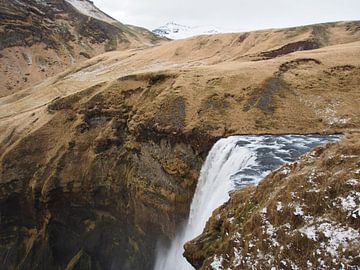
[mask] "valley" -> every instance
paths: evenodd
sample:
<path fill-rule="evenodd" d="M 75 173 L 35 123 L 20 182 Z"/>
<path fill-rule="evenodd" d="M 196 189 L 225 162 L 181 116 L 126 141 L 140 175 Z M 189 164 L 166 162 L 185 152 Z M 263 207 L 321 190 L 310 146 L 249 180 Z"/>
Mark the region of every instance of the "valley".
<path fill-rule="evenodd" d="M 221 219 L 211 217 L 202 235 L 187 244 L 185 256 L 197 269 L 208 269 L 213 262 L 230 255 L 231 260 L 223 260 L 223 267 L 232 267 L 234 246 L 241 252 L 250 252 L 242 241 L 234 245 L 232 236 L 247 231 L 244 224 L 251 223 L 254 231 L 258 228 L 255 221 L 259 219 L 260 207 L 276 207 L 273 197 L 279 185 L 289 194 L 299 187 L 302 170 L 327 170 L 335 175 L 343 166 L 352 170 L 341 179 L 358 178 L 358 143 L 360 127 L 360 21 L 329 23 L 282 29 L 273 29 L 243 33 L 205 35 L 174 41 L 164 40 L 141 28 L 107 21 L 113 19 L 102 13 L 86 13 L 73 1 L 53 1 L 61 12 L 44 11 L 36 0 L 31 11 L 42 27 L 49 29 L 48 40 L 31 34 L 25 46 L 3 29 L 10 29 L 28 38 L 28 31 L 48 33 L 28 25 L 22 15 L 24 4 L 2 8 L 0 13 L 7 23 L 1 26 L 0 111 L 0 256 L 4 269 L 92 269 L 96 270 L 119 269 L 153 269 L 159 240 L 167 242 L 174 238 L 180 226 L 187 218 L 202 166 L 210 150 L 219 139 L 235 135 L 334 134 L 347 134 L 344 141 L 319 148 L 313 158 L 307 154 L 291 167 L 289 176 L 281 176 L 279 170 L 273 172 L 258 184 L 232 194 L 229 202 L 215 211 Z M 54 24 L 58 26 L 62 20 L 70 29 L 69 40 L 52 32 Z M 359 230 L 359 219 L 349 219 L 346 214 L 334 217 L 336 222 L 342 222 Z M 43 71 L 40 56 L 59 61 Z M 244 269 L 245 265 L 254 263 L 254 256 L 229 269 Z M 114 36 L 117 41 L 116 49 L 106 50 Z M 290 226 L 313 226 L 293 219 Z M 270 220 L 272 224 L 281 225 L 275 214 Z M 274 256 L 278 264 L 283 258 L 277 250 Z M 260 251 L 267 252 L 269 246 L 258 244 Z M 329 185 L 336 188 L 337 178 L 322 181 L 332 181 Z M 246 210 L 250 200 L 254 202 L 252 212 Z M 312 216 L 325 214 L 309 208 Z M 231 216 L 240 221 L 235 224 L 227 222 Z M 341 189 L 340 195 L 346 197 L 350 191 Z M 357 156 L 342 161 L 341 155 Z M 331 167 L 331 154 L 337 162 Z M 259 265 L 268 267 L 265 261 L 259 260 Z M 318 196 L 330 196 L 323 190 Z M 85 31 L 93 26 L 99 31 Z M 288 244 L 291 238 L 279 242 Z M 355 265 L 357 258 L 347 263 Z M 83 30 L 77 23 L 87 25 Z M 24 74 L 29 79 L 21 81 Z"/>

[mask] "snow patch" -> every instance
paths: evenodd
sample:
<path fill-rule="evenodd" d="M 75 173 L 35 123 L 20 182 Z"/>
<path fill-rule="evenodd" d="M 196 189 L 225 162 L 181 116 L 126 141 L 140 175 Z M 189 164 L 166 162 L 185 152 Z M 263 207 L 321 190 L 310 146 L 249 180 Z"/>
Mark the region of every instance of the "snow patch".
<path fill-rule="evenodd" d="M 86 0 L 65 0 L 80 12 L 85 15 L 111 24 L 118 22 L 104 13 L 96 7 L 90 2 Z"/>
<path fill-rule="evenodd" d="M 342 155 L 340 156 L 341 160 L 351 159 L 356 158 L 359 156 L 357 155 Z"/>
<path fill-rule="evenodd" d="M 337 109 L 341 107 L 342 106 L 340 102 L 335 102 L 331 104 L 329 104 L 324 109 L 323 105 L 325 101 L 323 97 L 317 96 L 313 96 L 309 99 L 305 99 L 301 98 L 299 99 L 307 106 L 313 109 L 315 113 L 319 118 L 323 119 L 324 123 L 325 123 L 330 126 L 344 126 L 350 123 L 352 119 L 351 118 L 347 118 L 338 115 Z"/>
<path fill-rule="evenodd" d="M 321 190 L 317 188 L 312 188 L 308 190 L 308 193 L 320 193 Z"/>
<path fill-rule="evenodd" d="M 314 241 L 316 241 L 317 237 L 316 239 L 316 230 L 314 226 L 310 226 L 312 227 L 306 227 L 299 229 L 299 231 L 310 239 Z"/>
<path fill-rule="evenodd" d="M 350 186 L 355 186 L 359 184 L 358 180 L 356 179 L 350 179 L 345 183 Z"/>
<path fill-rule="evenodd" d="M 232 263 L 234 267 L 236 267 L 240 266 L 241 262 L 241 254 L 237 248 L 235 246 L 234 251 L 234 259 Z"/>
<path fill-rule="evenodd" d="M 328 222 L 324 222 L 319 225 L 315 224 L 301 228 L 299 231 L 310 239 L 314 241 L 318 239 L 319 234 L 322 233 L 327 239 L 327 241 L 321 243 L 321 248 L 325 250 L 332 256 L 335 258 L 339 257 L 338 249 L 340 246 L 344 249 L 350 244 L 360 243 L 359 238 L 360 240 L 360 233 L 356 230 L 350 227 L 345 227 L 335 224 Z M 317 254 L 321 254 L 321 252 L 318 248 Z"/>
<path fill-rule="evenodd" d="M 223 270 L 223 265 L 222 267 L 223 259 L 220 255 L 219 257 L 216 255 L 215 254 L 213 261 L 210 265 L 211 266 L 213 270 Z"/>
<path fill-rule="evenodd" d="M 296 192 L 291 192 L 290 195 L 291 193 L 291 197 L 293 200 L 297 199 Z"/>
<path fill-rule="evenodd" d="M 153 30 L 154 31 L 152 32 L 161 37 L 166 37 L 170 39 L 182 39 L 200 35 L 210 35 L 225 32 L 220 30 L 216 27 L 210 26 L 196 26 L 194 27 L 182 25 L 172 22 L 170 22 L 165 25 Z"/>
<path fill-rule="evenodd" d="M 339 197 L 341 204 L 343 210 L 348 213 L 348 215 L 354 217 L 352 218 L 356 218 L 360 217 L 360 192 L 357 192 L 353 191 L 345 198 Z"/>
<path fill-rule="evenodd" d="M 231 223 L 231 225 L 234 221 L 235 219 L 236 218 L 232 217 L 228 219 L 229 223 Z"/>
<path fill-rule="evenodd" d="M 355 241 L 359 242 L 360 236 L 359 232 L 350 227 L 342 227 L 334 225 L 330 223 L 324 223 L 319 226 L 319 231 L 323 232 L 326 238 L 327 236 L 328 240 L 328 244 L 326 247 L 327 252 L 328 252 L 334 257 L 338 256 L 338 247 L 341 245 L 344 249 L 349 243 L 350 242 Z"/>
<path fill-rule="evenodd" d="M 280 171 L 281 174 L 288 175 L 291 171 L 291 169 L 287 167 L 283 167 Z"/>
<path fill-rule="evenodd" d="M 296 205 L 295 208 L 294 215 L 299 216 L 303 216 L 304 214 L 304 213 L 300 205 Z"/>
<path fill-rule="evenodd" d="M 235 242 L 233 243 L 240 244 L 241 242 L 241 234 L 238 232 L 236 232 L 234 236 L 233 235 L 232 240 Z"/>
<path fill-rule="evenodd" d="M 316 180 L 317 176 L 317 174 L 315 170 L 312 170 L 311 174 L 308 176 L 308 181 L 311 183 L 313 183 L 313 180 Z"/>

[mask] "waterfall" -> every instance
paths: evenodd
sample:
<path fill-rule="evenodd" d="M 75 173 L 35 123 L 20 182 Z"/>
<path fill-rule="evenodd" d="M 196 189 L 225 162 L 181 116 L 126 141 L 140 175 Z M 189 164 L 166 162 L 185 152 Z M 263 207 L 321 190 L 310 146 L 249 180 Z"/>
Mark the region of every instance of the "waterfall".
<path fill-rule="evenodd" d="M 337 140 L 340 136 L 325 136 L 313 135 L 309 136 L 291 135 L 285 135 L 281 136 L 234 136 L 222 139 L 217 142 L 210 151 L 202 168 L 194 196 L 191 205 L 189 217 L 188 221 L 185 227 L 181 229 L 168 248 L 161 247 L 158 251 L 154 270 L 191 270 L 193 268 L 182 255 L 184 251 L 183 246 L 186 242 L 200 235 L 213 211 L 229 199 L 229 192 L 250 184 L 255 184 L 266 175 L 270 171 L 278 167 L 284 163 L 293 161 L 299 156 L 315 146 L 331 140 Z"/>

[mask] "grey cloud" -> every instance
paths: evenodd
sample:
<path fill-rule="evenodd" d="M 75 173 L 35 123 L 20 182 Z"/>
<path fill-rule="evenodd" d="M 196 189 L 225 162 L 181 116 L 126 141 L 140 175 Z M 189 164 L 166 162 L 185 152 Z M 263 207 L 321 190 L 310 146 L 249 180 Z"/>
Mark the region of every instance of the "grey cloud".
<path fill-rule="evenodd" d="M 213 25 L 221 28 L 235 30 L 252 30 L 265 28 L 282 27 L 308 24 L 313 23 L 346 20 L 355 20 L 360 19 L 360 0 L 274 0 L 270 1 L 266 0 L 224 0 L 220 1 L 208 0 L 185 0 L 179 1 L 151 0 L 123 0 L 119 1 L 107 0 L 94 0 L 95 4 L 100 8 L 123 23 L 132 24 L 152 29 L 171 21 L 191 25 Z"/>

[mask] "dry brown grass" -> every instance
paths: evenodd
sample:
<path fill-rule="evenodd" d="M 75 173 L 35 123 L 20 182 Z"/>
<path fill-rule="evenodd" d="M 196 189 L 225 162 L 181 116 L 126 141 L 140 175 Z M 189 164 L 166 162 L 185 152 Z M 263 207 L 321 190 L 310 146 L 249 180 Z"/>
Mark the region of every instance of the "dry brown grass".
<path fill-rule="evenodd" d="M 136 125 L 157 112 L 162 101 L 180 96 L 184 97 L 186 105 L 186 116 L 184 129 L 189 131 L 195 128 L 207 129 L 211 125 L 214 136 L 222 136 L 237 133 L 289 133 L 334 132 L 359 128 L 359 108 L 356 103 L 360 94 L 358 90 L 360 58 L 353 56 L 359 54 L 359 43 L 352 43 L 325 48 L 314 51 L 298 52 L 271 60 L 254 62 L 242 60 L 234 61 L 226 60 L 215 65 L 211 65 L 213 57 L 202 63 L 198 62 L 192 68 L 191 59 L 201 57 L 202 53 L 206 54 L 209 47 L 204 51 L 175 60 L 167 59 L 167 49 L 189 46 L 185 43 L 194 42 L 202 38 L 173 42 L 148 50 L 133 52 L 112 52 L 94 59 L 56 79 L 50 79 L 37 86 L 22 91 L 15 95 L 0 99 L 0 128 L 5 139 L 14 128 L 18 132 L 25 127 L 32 129 L 31 118 L 24 119 L 39 110 L 40 120 L 37 124 L 46 122 L 46 105 L 56 98 L 65 97 L 105 82 L 113 89 L 117 88 L 126 91 L 134 89 L 131 85 L 140 84 L 145 90 L 132 99 L 142 113 L 136 115 Z M 293 60 L 311 58 L 322 64 L 312 62 L 302 63 L 292 67 L 281 75 L 286 87 L 275 88 L 270 91 L 263 91 L 264 85 L 280 71 L 283 64 Z M 150 85 L 148 81 L 152 74 L 164 74 L 169 77 L 163 82 Z M 217 37 L 225 39 L 230 37 L 225 35 Z M 130 74 L 138 76 L 131 79 Z M 350 69 L 340 68 L 347 65 Z M 126 79 L 116 80 L 123 77 Z M 15 120 L 20 117 L 21 121 Z M 205 37 L 211 39 L 216 37 Z"/>
<path fill-rule="evenodd" d="M 157 47 L 123 52 L 110 52 L 94 58 L 41 83 L 0 99 L 0 200 L 9 201 L 8 214 L 17 208 L 16 220 L 24 220 L 30 206 L 32 213 L 26 216 L 27 222 L 38 226 L 34 219 L 45 224 L 44 232 L 36 235 L 36 240 L 45 245 L 60 246 L 60 250 L 70 250 L 75 242 L 67 242 L 63 248 L 62 238 L 53 238 L 53 230 L 46 225 L 54 215 L 66 226 L 68 237 L 75 229 L 84 238 L 96 239 L 96 245 L 111 247 L 103 257 L 110 264 L 109 258 L 135 258 L 133 264 L 145 261 L 150 264 L 157 236 L 172 236 L 178 223 L 186 216 L 201 164 L 208 150 L 219 137 L 234 134 L 345 132 L 359 127 L 360 108 L 357 103 L 360 97 L 358 89 L 360 47 L 357 35 L 346 29 L 346 23 L 332 26 L 346 42 L 354 42 L 338 45 L 329 39 L 326 44 L 332 45 L 317 50 L 296 52 L 261 61 L 259 53 L 280 48 L 288 43 L 308 39 L 313 33 L 310 27 L 284 40 L 288 30 L 268 30 L 245 34 L 230 34 L 200 37 L 167 43 Z M 245 221 L 254 227 L 262 216 L 251 214 L 258 202 L 253 201 L 244 208 L 244 214 L 238 217 L 238 225 Z M 11 249 L 21 258 L 23 250 L 18 243 L 10 242 L 0 248 Z M 13 215 L 2 215 L 2 224 L 11 230 L 21 221 L 11 223 Z M 58 212 L 56 206 L 67 207 L 76 214 L 70 216 Z M 131 228 L 128 234 L 119 234 L 114 228 Z M 85 213 L 91 218 L 82 222 L 75 220 Z M 45 255 L 33 248 L 34 256 L 29 259 Z M 68 259 L 78 259 L 78 248 Z M 291 217 L 291 223 L 300 224 L 301 220 Z M 20 198 L 14 202 L 10 200 L 13 193 Z M 95 224 L 95 229 L 88 231 L 89 224 Z M 265 240 L 258 227 L 256 234 Z M 267 242 L 260 242 L 259 247 L 267 247 Z M 226 248 L 226 243 L 217 243 L 219 247 Z M 112 240 L 115 234 L 121 245 Z M 218 235 L 211 233 L 208 239 L 213 239 Z M 274 217 L 273 222 L 280 223 L 281 219 Z M 212 243 L 204 241 L 209 248 L 213 247 Z M 104 237 L 99 237 L 100 233 L 109 233 Z M 18 208 L 17 201 L 25 202 Z M 215 226 L 221 230 L 221 222 Z M 346 82 L 341 83 L 346 74 Z"/>
<path fill-rule="evenodd" d="M 202 235 L 187 244 L 185 253 L 188 259 L 196 265 L 197 269 L 207 269 L 213 261 L 215 256 L 224 258 L 223 267 L 233 269 L 250 269 L 254 266 L 259 269 L 268 268 L 275 266 L 281 269 L 291 269 L 295 265 L 301 269 L 318 268 L 323 263 L 325 268 L 338 268 L 342 264 L 349 269 L 356 267 L 360 260 L 358 250 L 360 243 L 358 237 L 345 239 L 335 244 L 329 241 L 336 241 L 336 230 L 345 230 L 360 233 L 360 217 L 356 210 L 360 205 L 359 195 L 360 191 L 360 134 L 349 134 L 339 143 L 333 143 L 323 147 L 318 147 L 292 164 L 284 166 L 270 174 L 255 187 L 250 187 L 232 195 L 230 201 L 215 211 L 208 223 Z M 355 205 L 352 210 L 344 208 L 341 201 L 350 197 L 354 198 Z M 333 235 L 321 230 L 319 226 L 329 226 L 325 224 L 331 224 Z M 313 239 L 303 231 L 313 226 L 315 226 Z M 303 213 L 297 215 L 297 206 Z M 235 259 L 234 252 L 239 255 L 239 260 Z M 209 234 L 213 235 L 213 239 L 207 239 Z M 329 250 L 333 249 L 336 255 L 332 254 Z"/>

